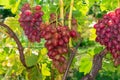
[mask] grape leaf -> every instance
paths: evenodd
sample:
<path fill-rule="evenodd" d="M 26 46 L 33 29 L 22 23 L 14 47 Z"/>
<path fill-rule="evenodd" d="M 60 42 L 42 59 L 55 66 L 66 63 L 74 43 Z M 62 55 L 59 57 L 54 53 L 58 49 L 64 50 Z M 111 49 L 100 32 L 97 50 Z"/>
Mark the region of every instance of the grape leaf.
<path fill-rule="evenodd" d="M 44 80 L 42 78 L 42 74 L 40 72 L 39 68 L 36 66 L 34 67 L 28 71 L 28 80 Z"/>
<path fill-rule="evenodd" d="M 46 76 L 50 76 L 50 72 L 49 68 L 48 68 L 46 63 L 45 63 L 43 64 L 42 65 L 42 75 Z"/>
<path fill-rule="evenodd" d="M 18 9 L 18 7 L 20 4 L 21 0 L 18 0 L 16 3 L 11 6 L 11 11 L 14 15 L 17 11 Z"/>
<path fill-rule="evenodd" d="M 0 5 L 3 5 L 5 7 L 3 8 L 10 9 L 11 5 L 10 6 L 10 1 L 8 0 L 0 0 Z"/>
<path fill-rule="evenodd" d="M 44 55 L 46 55 L 48 51 L 47 50 L 46 48 L 42 48 L 41 50 L 41 54 Z"/>
<path fill-rule="evenodd" d="M 96 54 L 101 52 L 103 49 L 103 47 L 99 46 L 94 49 L 94 53 L 96 53 Z"/>
<path fill-rule="evenodd" d="M 80 72 L 84 72 L 84 74 L 86 74 L 90 72 L 92 65 L 92 57 L 90 55 L 86 54 L 85 55 L 81 57 L 79 70 Z"/>
<path fill-rule="evenodd" d="M 31 56 L 27 55 L 26 58 L 26 62 L 27 66 L 31 67 L 32 66 L 36 64 L 37 64 L 38 59 L 39 57 L 37 55 L 33 54 L 29 55 Z"/>
<path fill-rule="evenodd" d="M 96 30 L 92 28 L 91 30 L 90 28 L 90 35 L 89 40 L 95 41 L 96 37 Z"/>
<path fill-rule="evenodd" d="M 16 0 L 18 1 L 14 0 L 9 0 L 11 1 L 7 0 L 0 0 L 0 5 L 3 5 L 5 9 L 11 9 L 11 11 L 14 15 L 18 10 L 18 6 L 20 5 L 21 0 Z"/>

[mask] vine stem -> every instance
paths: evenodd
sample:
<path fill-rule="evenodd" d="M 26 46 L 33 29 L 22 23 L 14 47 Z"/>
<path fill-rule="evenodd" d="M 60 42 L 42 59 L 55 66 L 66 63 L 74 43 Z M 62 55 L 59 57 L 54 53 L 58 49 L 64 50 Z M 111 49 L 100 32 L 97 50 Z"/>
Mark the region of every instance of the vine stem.
<path fill-rule="evenodd" d="M 98 54 L 95 55 L 93 59 L 93 63 L 91 71 L 82 78 L 81 80 L 95 80 L 95 78 L 99 71 L 100 70 L 102 69 L 102 61 L 105 56 L 107 53 L 108 52 L 106 48 Z"/>
<path fill-rule="evenodd" d="M 7 29 L 8 33 L 15 41 L 18 47 L 19 52 L 20 56 L 20 59 L 24 67 L 26 67 L 28 70 L 29 66 L 28 68 L 25 62 L 25 57 L 23 53 L 24 49 L 21 43 L 16 35 L 10 27 L 5 24 L 1 22 L 0 23 L 0 27 L 3 27 Z"/>
<path fill-rule="evenodd" d="M 64 25 L 64 5 L 63 0 L 59 0 L 60 6 L 60 17 L 62 25 L 63 27 Z"/>
<path fill-rule="evenodd" d="M 77 50 L 80 44 L 81 44 L 81 39 L 80 41 L 76 47 L 71 51 L 71 53 L 70 57 L 68 61 L 67 68 L 63 76 L 62 80 L 66 80 L 70 67 L 75 56 L 77 52 Z"/>

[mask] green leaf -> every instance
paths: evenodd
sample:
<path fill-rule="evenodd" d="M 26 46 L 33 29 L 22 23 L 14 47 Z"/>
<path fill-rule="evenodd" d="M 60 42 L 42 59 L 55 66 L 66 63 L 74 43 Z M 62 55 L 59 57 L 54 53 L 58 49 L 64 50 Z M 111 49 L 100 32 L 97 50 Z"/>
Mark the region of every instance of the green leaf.
<path fill-rule="evenodd" d="M 97 47 L 95 47 L 94 52 L 95 54 L 100 53 L 103 49 L 103 47 L 99 46 Z"/>
<path fill-rule="evenodd" d="M 37 64 L 38 59 L 39 57 L 37 55 L 33 54 L 29 55 L 31 56 L 27 55 L 26 58 L 26 62 L 27 66 L 31 67 L 32 66 L 36 64 Z"/>
<path fill-rule="evenodd" d="M 105 71 L 108 72 L 106 71 L 114 72 L 116 69 L 114 66 L 112 61 L 110 61 L 104 60 L 103 65 L 102 69 L 103 67 L 103 71 Z"/>
<path fill-rule="evenodd" d="M 101 6 L 102 11 L 107 10 L 112 10 L 118 7 L 118 3 L 117 0 L 106 0 L 108 1 L 102 0 L 101 4 L 100 8 Z M 109 5 L 108 6 L 108 4 L 109 4 Z"/>
<path fill-rule="evenodd" d="M 75 17 L 78 17 L 83 14 L 78 10 L 74 10 L 73 13 L 74 16 L 75 14 Z"/>
<path fill-rule="evenodd" d="M 10 3 L 11 5 L 16 3 L 16 0 L 10 0 Z"/>
<path fill-rule="evenodd" d="M 18 15 L 14 17 L 9 17 L 5 18 L 5 19 L 4 23 L 9 26 L 13 31 L 14 29 L 14 33 L 15 32 L 23 37 L 22 32 L 22 28 L 21 28 L 19 23 L 18 20 L 19 16 Z"/>
<path fill-rule="evenodd" d="M 39 68 L 36 66 L 34 67 L 28 71 L 28 79 L 31 80 L 44 80 L 42 78 L 42 74 L 40 72 Z"/>
<path fill-rule="evenodd" d="M 35 0 L 36 4 L 39 4 L 40 0 Z"/>
<path fill-rule="evenodd" d="M 9 52 L 9 47 L 5 47 L 4 50 L 8 55 Z"/>
<path fill-rule="evenodd" d="M 84 74 L 86 74 L 90 72 L 92 65 L 92 57 L 89 55 L 87 54 L 81 57 L 79 70 L 80 72 L 84 72 Z"/>

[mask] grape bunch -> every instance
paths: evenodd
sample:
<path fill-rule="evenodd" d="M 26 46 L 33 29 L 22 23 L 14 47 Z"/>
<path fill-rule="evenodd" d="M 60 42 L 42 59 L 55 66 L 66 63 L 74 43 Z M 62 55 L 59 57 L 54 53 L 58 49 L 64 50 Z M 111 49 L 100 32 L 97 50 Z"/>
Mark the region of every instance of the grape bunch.
<path fill-rule="evenodd" d="M 68 53 L 68 48 L 69 38 L 72 37 L 76 37 L 76 32 L 73 31 L 75 30 L 72 30 L 70 31 L 67 26 L 59 26 L 61 25 L 57 26 L 57 27 L 51 24 L 47 26 L 48 25 L 42 24 L 41 25 L 41 31 L 42 29 L 41 33 L 41 37 L 45 39 L 46 40 L 45 47 L 46 47 L 48 51 L 48 55 L 50 59 L 52 59 L 54 65 L 58 70 L 61 74 L 62 73 L 64 72 L 65 69 L 66 71 L 67 61 L 64 55 Z"/>
<path fill-rule="evenodd" d="M 103 16 L 103 18 L 98 21 L 94 26 L 94 27 L 96 30 L 97 38 L 96 36 L 96 41 L 100 43 L 102 45 L 106 46 L 107 50 L 110 51 L 111 55 L 112 54 L 114 62 L 115 67 L 116 66 L 120 64 L 120 8 L 119 8 L 114 11 L 108 13 Z"/>
<path fill-rule="evenodd" d="M 45 47 L 46 47 L 48 51 L 48 55 L 51 60 L 52 58 L 53 64 L 56 67 L 60 73 L 62 73 L 66 70 L 67 64 L 67 58 L 66 60 L 65 56 L 68 52 L 68 47 L 69 39 L 71 38 L 75 38 L 77 37 L 77 33 L 76 30 L 72 29 L 71 31 L 68 27 L 69 26 L 63 26 L 58 23 L 60 23 L 59 20 L 59 16 L 55 16 L 57 15 L 55 13 L 51 13 L 50 16 L 50 22 L 49 24 L 45 23 L 42 22 L 42 17 L 44 13 L 43 12 L 41 9 L 41 6 L 39 5 L 36 6 L 31 8 L 29 4 L 27 3 L 25 4 L 24 4 L 21 10 L 22 13 L 21 14 L 19 20 L 20 24 L 23 29 L 26 36 L 28 37 L 29 41 L 34 42 L 40 42 L 41 37 L 42 38 L 46 40 Z M 73 20 L 74 23 L 72 24 L 76 24 L 76 20 Z M 58 22 L 55 20 L 58 19 Z"/>
<path fill-rule="evenodd" d="M 29 41 L 34 42 L 40 42 L 40 37 L 41 39 L 40 30 L 41 32 L 40 28 L 40 24 L 42 23 L 42 17 L 44 13 L 43 12 L 41 9 L 42 7 L 39 5 L 38 5 L 34 7 L 29 7 L 31 6 L 27 3 L 23 5 L 21 9 L 21 12 L 19 20 L 20 24 L 20 25 L 23 29 L 25 34 L 29 40 Z"/>

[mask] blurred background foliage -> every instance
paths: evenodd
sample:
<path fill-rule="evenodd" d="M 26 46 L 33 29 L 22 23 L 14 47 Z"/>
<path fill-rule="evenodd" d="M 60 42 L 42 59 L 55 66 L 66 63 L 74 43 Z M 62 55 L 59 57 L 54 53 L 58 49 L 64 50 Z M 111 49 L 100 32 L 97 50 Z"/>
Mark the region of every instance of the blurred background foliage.
<path fill-rule="evenodd" d="M 10 27 L 16 34 L 19 38 L 22 44 L 25 49 L 24 53 L 25 53 L 26 62 L 28 66 L 32 66 L 35 65 L 35 67 L 29 70 L 26 70 L 23 66 L 20 61 L 16 43 L 14 41 L 8 34 L 6 30 L 2 27 L 0 27 L 0 80 L 46 80 L 50 80 L 52 73 L 51 75 L 52 70 L 56 70 L 51 68 L 51 61 L 48 57 L 46 48 L 44 46 L 45 41 L 43 39 L 39 44 L 37 43 L 30 43 L 27 39 L 22 29 L 19 24 L 18 20 L 20 12 L 21 7 L 24 3 L 29 2 L 33 5 L 37 5 L 39 4 L 41 5 L 44 12 L 44 14 L 43 18 L 44 22 L 48 22 L 50 13 L 54 12 L 59 13 L 59 0 L 33 0 L 33 3 L 32 0 L 0 0 L 0 21 L 2 21 Z M 118 4 L 117 0 L 75 0 L 74 5 L 73 12 L 73 16 L 77 19 L 78 23 L 78 32 L 80 32 L 80 34 L 83 40 L 73 61 L 67 80 L 80 80 L 83 76 L 89 72 L 92 66 L 92 60 L 94 55 L 99 53 L 105 47 L 95 42 L 95 36 L 96 38 L 95 32 L 96 32 L 93 26 L 97 20 L 101 18 L 104 14 L 117 8 Z M 119 80 L 120 78 L 120 71 L 119 73 L 120 67 L 118 66 L 119 67 L 114 67 L 112 59 L 110 54 L 108 53 L 106 57 L 104 58 L 103 63 L 102 69 L 99 73 L 96 78 L 96 80 Z M 69 11 L 70 4 L 70 0 L 64 0 L 64 4 L 65 12 L 68 13 Z M 56 71 L 54 75 L 55 76 L 57 80 L 59 75 Z M 74 47 L 78 43 L 74 42 L 73 42 Z"/>

